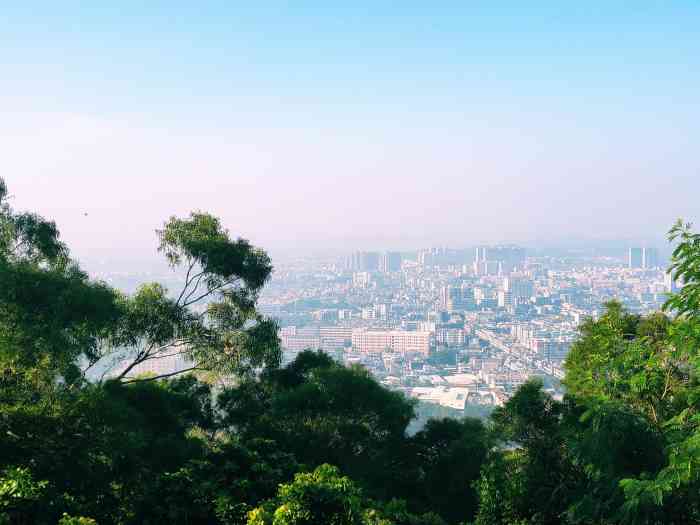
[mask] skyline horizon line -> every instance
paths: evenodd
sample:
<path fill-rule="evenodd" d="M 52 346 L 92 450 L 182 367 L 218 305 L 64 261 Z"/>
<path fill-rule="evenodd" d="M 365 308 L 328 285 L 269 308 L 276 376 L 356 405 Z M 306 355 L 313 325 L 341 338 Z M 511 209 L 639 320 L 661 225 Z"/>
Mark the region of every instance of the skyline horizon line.
<path fill-rule="evenodd" d="M 269 247 L 252 243 L 256 247 L 264 250 L 271 258 L 274 266 L 276 260 L 283 259 L 285 263 L 291 260 L 316 259 L 338 259 L 345 258 L 357 253 L 399 253 L 403 255 L 414 254 L 429 250 L 443 249 L 466 252 L 481 247 L 515 246 L 534 251 L 536 253 L 526 253 L 527 256 L 542 257 L 550 256 L 555 257 L 570 255 L 609 257 L 624 259 L 627 255 L 627 250 L 631 248 L 654 248 L 663 259 L 667 259 L 673 251 L 671 243 L 667 240 L 662 243 L 656 243 L 634 239 L 592 239 L 571 238 L 559 240 L 555 239 L 543 241 L 489 241 L 472 242 L 461 245 L 453 244 L 427 245 L 398 248 L 376 247 L 368 248 L 356 247 L 352 248 L 328 247 L 324 249 L 314 248 L 304 251 Z M 124 257 L 109 255 L 100 255 L 79 253 L 68 246 L 71 253 L 79 263 L 103 265 L 111 261 L 121 264 L 146 264 L 158 267 L 168 267 L 167 261 L 155 250 L 151 253 L 145 252 L 135 258 L 133 255 Z"/>

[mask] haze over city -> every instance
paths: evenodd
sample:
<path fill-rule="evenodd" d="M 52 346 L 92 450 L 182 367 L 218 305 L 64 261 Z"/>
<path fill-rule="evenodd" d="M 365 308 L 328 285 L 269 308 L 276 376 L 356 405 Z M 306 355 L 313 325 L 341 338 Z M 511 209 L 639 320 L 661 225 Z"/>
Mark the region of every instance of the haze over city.
<path fill-rule="evenodd" d="M 696 2 L 640 3 L 626 9 L 598 2 L 572 8 L 541 3 L 531 6 L 448 3 L 437 9 L 405 4 L 400 11 L 373 3 L 357 3 L 352 7 L 270 5 L 257 8 L 221 5 L 211 10 L 175 5 L 167 12 L 126 1 L 117 10 L 78 4 L 4 7 L 0 27 L 2 172 L 11 188 L 15 208 L 32 208 L 56 221 L 77 257 L 151 256 L 156 243 L 153 231 L 168 217 L 199 209 L 218 214 L 229 229 L 276 253 L 353 249 L 405 249 L 439 245 L 467 246 L 480 242 L 632 239 L 659 243 L 675 218 L 698 219 L 700 107 L 697 102 L 700 8 Z"/>

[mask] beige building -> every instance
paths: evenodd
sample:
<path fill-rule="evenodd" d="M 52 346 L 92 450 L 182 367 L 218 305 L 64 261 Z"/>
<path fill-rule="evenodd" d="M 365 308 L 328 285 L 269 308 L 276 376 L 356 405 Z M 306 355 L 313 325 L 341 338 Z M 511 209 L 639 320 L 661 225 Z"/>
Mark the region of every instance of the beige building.
<path fill-rule="evenodd" d="M 321 348 L 321 338 L 317 336 L 295 335 L 280 336 L 282 349 L 299 352 L 307 349 L 316 350 Z"/>
<path fill-rule="evenodd" d="M 352 337 L 352 329 L 350 328 L 333 326 L 334 327 L 321 327 L 319 330 L 319 334 L 321 342 L 321 348 L 327 352 L 342 350 L 345 348 L 347 342 L 351 341 Z"/>
<path fill-rule="evenodd" d="M 382 330 L 374 330 L 356 329 L 352 331 L 352 344 L 353 350 L 365 353 L 379 353 L 384 352 L 411 353 L 427 355 L 430 350 L 430 341 L 431 333 L 424 331 Z"/>

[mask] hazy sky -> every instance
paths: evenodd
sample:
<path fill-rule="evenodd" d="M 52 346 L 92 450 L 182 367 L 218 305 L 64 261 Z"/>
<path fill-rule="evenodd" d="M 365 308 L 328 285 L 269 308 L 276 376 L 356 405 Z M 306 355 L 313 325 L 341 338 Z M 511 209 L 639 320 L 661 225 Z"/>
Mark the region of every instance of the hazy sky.
<path fill-rule="evenodd" d="M 87 6 L 90 2 L 3 3 L 0 19 L 0 174 L 7 179 L 17 208 L 36 210 L 56 220 L 74 251 L 81 257 L 136 257 L 154 250 L 154 231 L 168 216 L 200 209 L 219 214 L 231 231 L 272 250 L 396 248 L 506 240 L 522 241 L 579 238 L 659 239 L 677 217 L 700 219 L 700 1 L 681 2 L 348 2 L 352 7 L 329 7 L 333 2 L 283 2 L 243 8 L 235 2 L 114 2 L 114 8 Z"/>

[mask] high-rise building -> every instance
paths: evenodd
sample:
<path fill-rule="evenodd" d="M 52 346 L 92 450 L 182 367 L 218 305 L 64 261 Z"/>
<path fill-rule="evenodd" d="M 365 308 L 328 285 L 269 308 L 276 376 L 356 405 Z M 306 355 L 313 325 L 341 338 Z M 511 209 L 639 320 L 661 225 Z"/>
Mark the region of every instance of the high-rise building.
<path fill-rule="evenodd" d="M 442 308 L 450 312 L 455 311 L 471 310 L 475 306 L 473 289 L 465 286 L 460 287 L 452 286 L 446 286 L 441 289 L 441 304 Z"/>
<path fill-rule="evenodd" d="M 455 249 L 444 247 L 439 248 L 423 249 L 418 252 L 418 261 L 421 266 L 446 267 L 460 267 L 471 259 L 466 250 L 459 249 Z"/>
<path fill-rule="evenodd" d="M 357 272 L 373 272 L 379 270 L 380 256 L 378 252 L 371 252 L 357 251 L 347 258 L 346 267 L 349 270 Z"/>
<path fill-rule="evenodd" d="M 381 255 L 379 262 L 379 271 L 386 273 L 393 272 L 397 272 L 401 270 L 402 257 L 401 253 L 397 252 L 386 252 Z"/>
<path fill-rule="evenodd" d="M 474 266 L 474 272 L 478 275 L 490 275 L 489 269 L 491 265 L 497 268 L 497 272 L 502 275 L 506 275 L 523 266 L 525 261 L 525 249 L 521 247 L 513 245 L 500 245 L 496 246 L 480 246 L 475 249 Z"/>
<path fill-rule="evenodd" d="M 656 248 L 644 247 L 646 248 L 642 248 L 642 268 L 649 269 L 658 268 L 659 265 L 658 260 L 658 253 Z"/>
<path fill-rule="evenodd" d="M 452 305 L 458 292 L 461 299 L 461 290 L 455 287 L 451 286 L 444 286 L 441 290 L 440 296 L 440 300 L 441 306 L 444 310 L 451 310 Z"/>
<path fill-rule="evenodd" d="M 372 277 L 370 273 L 365 271 L 360 272 L 353 272 L 353 286 L 357 288 L 367 288 L 372 281 Z"/>
<path fill-rule="evenodd" d="M 534 295 L 534 286 L 532 281 L 521 277 L 508 276 L 503 279 L 503 290 L 511 295 L 513 301 L 516 303 L 520 300 L 528 299 Z"/>
<path fill-rule="evenodd" d="M 642 248 L 636 247 L 631 247 L 628 251 L 628 268 L 632 269 L 639 268 L 643 268 L 643 252 Z"/>
<path fill-rule="evenodd" d="M 379 253 L 375 252 L 363 252 L 361 259 L 361 271 L 365 271 L 370 272 L 379 270 L 379 262 L 380 258 Z"/>
<path fill-rule="evenodd" d="M 418 261 L 419 265 L 424 266 L 433 266 L 433 258 L 431 250 L 420 250 L 418 253 Z"/>
<path fill-rule="evenodd" d="M 359 271 L 360 261 L 359 263 L 360 257 L 360 252 L 355 252 L 346 257 L 346 263 L 345 265 L 346 269 L 354 272 Z"/>
<path fill-rule="evenodd" d="M 475 262 L 473 264 L 473 273 L 477 276 L 481 276 L 498 275 L 501 269 L 501 262 L 496 261 L 481 260 L 483 261 Z"/>
<path fill-rule="evenodd" d="M 504 290 L 500 290 L 497 295 L 498 305 L 499 308 L 504 308 L 508 307 L 512 305 L 512 295 L 510 291 Z"/>

